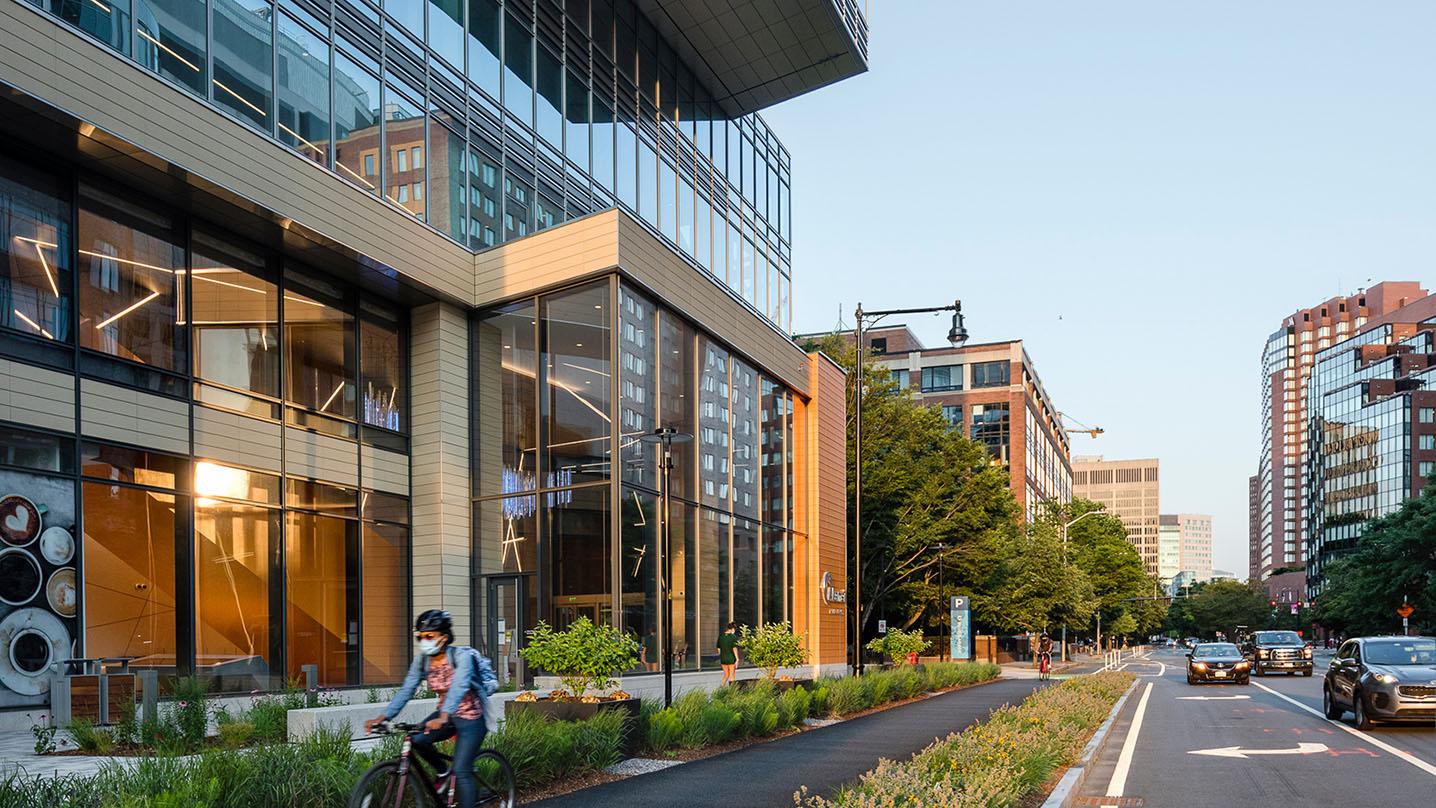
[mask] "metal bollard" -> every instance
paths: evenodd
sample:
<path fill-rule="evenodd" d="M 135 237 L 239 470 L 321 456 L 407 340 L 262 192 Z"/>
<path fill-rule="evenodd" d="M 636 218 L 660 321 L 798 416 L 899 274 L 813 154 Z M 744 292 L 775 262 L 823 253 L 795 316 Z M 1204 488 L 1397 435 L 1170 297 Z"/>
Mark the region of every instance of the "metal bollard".
<path fill-rule="evenodd" d="M 142 691 L 140 717 L 143 722 L 153 722 L 158 721 L 158 671 L 153 669 L 143 669 L 138 672 L 138 678 Z"/>
<path fill-rule="evenodd" d="M 67 677 L 61 676 L 52 677 L 49 696 L 50 700 L 50 726 L 63 728 L 69 726 L 72 721 L 71 686 Z"/>
<path fill-rule="evenodd" d="M 306 664 L 301 666 L 301 670 L 305 681 L 306 703 L 311 707 L 316 706 L 318 702 L 318 673 L 317 664 Z"/>

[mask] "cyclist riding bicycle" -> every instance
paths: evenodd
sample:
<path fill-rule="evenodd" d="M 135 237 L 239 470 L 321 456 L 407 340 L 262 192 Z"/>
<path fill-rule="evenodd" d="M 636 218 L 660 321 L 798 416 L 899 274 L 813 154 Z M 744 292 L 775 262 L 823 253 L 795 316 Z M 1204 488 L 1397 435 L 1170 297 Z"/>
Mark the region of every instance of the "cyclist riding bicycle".
<path fill-rule="evenodd" d="M 1053 644 L 1049 635 L 1045 631 L 1041 634 L 1038 644 L 1039 670 L 1041 674 L 1046 674 L 1050 673 Z"/>
<path fill-rule="evenodd" d="M 414 660 L 402 684 L 383 714 L 365 723 L 366 733 L 395 718 L 415 693 L 422 679 L 439 697 L 439 708 L 422 722 L 425 731 L 412 738 L 414 750 L 428 762 L 440 777 L 444 776 L 444 758 L 434 747 L 439 742 L 456 737 L 452 768 L 460 808 L 474 808 L 477 798 L 474 762 L 487 732 L 497 727 L 487 698 L 498 688 L 497 678 L 488 659 L 472 647 L 453 645 L 452 619 L 446 611 L 428 609 L 417 617 L 415 627 L 420 653 Z"/>

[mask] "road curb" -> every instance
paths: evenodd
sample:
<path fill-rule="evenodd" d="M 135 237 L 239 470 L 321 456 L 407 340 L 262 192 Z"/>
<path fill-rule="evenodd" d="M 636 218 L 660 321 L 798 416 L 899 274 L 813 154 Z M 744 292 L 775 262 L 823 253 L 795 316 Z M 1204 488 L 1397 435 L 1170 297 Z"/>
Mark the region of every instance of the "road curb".
<path fill-rule="evenodd" d="M 1136 678 L 1114 705 L 1108 717 L 1098 729 L 1086 745 L 1078 762 L 1068 769 L 1046 800 L 1042 804 L 1041 808 L 1067 808 L 1085 783 L 1089 765 L 1101 756 L 1109 736 L 1111 728 L 1129 696 L 1136 688 L 1140 680 Z"/>

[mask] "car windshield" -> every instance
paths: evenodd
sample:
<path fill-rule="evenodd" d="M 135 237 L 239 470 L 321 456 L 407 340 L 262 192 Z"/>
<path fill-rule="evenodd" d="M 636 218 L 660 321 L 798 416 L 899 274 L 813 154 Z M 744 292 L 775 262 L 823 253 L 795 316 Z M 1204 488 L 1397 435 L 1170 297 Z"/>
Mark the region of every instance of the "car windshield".
<path fill-rule="evenodd" d="M 1219 644 L 1206 644 L 1198 645 L 1194 650 L 1194 656 L 1204 658 L 1240 658 L 1241 654 L 1238 648 L 1234 644 L 1224 643 Z"/>
<path fill-rule="evenodd" d="M 1295 631 L 1262 631 L 1256 633 L 1255 638 L 1257 643 L 1262 644 L 1304 644 L 1302 639 Z"/>
<path fill-rule="evenodd" d="M 1367 664 L 1388 665 L 1429 665 L 1436 664 L 1436 639 L 1421 638 L 1419 639 L 1366 642 L 1362 653 Z"/>

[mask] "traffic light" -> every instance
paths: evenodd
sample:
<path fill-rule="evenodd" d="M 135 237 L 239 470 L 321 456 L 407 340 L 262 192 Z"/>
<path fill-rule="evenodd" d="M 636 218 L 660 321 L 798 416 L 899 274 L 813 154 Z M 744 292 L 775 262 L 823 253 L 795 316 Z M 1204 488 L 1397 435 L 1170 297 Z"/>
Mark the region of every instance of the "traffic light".
<path fill-rule="evenodd" d="M 1270 607 L 1274 609 L 1277 605 L 1277 601 L 1272 599 L 1269 603 Z"/>

